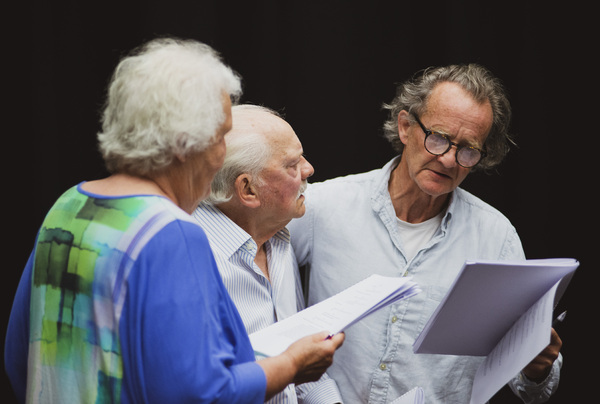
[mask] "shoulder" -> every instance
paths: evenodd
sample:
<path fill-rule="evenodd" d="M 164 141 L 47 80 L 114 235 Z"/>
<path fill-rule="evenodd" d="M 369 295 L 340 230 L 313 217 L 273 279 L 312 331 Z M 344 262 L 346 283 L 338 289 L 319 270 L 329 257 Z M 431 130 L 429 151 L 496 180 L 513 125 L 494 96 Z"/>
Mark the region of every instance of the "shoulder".
<path fill-rule="evenodd" d="M 362 186 L 373 182 L 381 177 L 383 169 L 379 168 L 366 172 L 346 175 L 326 180 L 322 182 L 315 183 L 309 185 L 323 191 L 338 187 L 353 186 Z"/>
<path fill-rule="evenodd" d="M 199 223 L 192 218 L 176 216 L 172 216 L 165 220 L 164 225 L 160 226 L 153 238 L 154 244 L 157 244 L 155 250 L 151 253 L 158 253 L 168 251 L 172 248 L 176 249 L 180 251 L 186 249 L 194 251 L 210 251 L 209 240 L 206 233 Z"/>
<path fill-rule="evenodd" d="M 468 191 L 461 188 L 457 188 L 453 194 L 453 198 L 456 199 L 456 203 L 457 207 L 464 209 L 471 209 L 476 211 L 480 211 L 482 214 L 486 214 L 494 216 L 504 216 L 500 211 L 491 205 Z"/>
<path fill-rule="evenodd" d="M 321 182 L 309 184 L 306 194 L 308 206 L 313 202 L 321 204 L 328 202 L 339 204 L 350 199 L 360 198 L 370 195 L 374 188 L 381 179 L 383 174 L 382 169 L 378 169 L 367 172 L 338 177 Z"/>
<path fill-rule="evenodd" d="M 190 299 L 195 302 L 194 294 L 201 290 L 206 296 L 213 296 L 221 294 L 220 288 L 221 280 L 218 274 L 216 263 L 207 235 L 198 223 L 178 214 L 166 216 L 171 220 L 164 219 L 164 225 L 157 226 L 140 238 L 147 238 L 147 242 L 141 247 L 138 256 L 132 256 L 135 260 L 132 274 L 136 281 L 154 290 L 162 290 L 161 295 L 173 295 L 176 301 Z"/>
<path fill-rule="evenodd" d="M 516 229 L 507 217 L 497 209 L 463 189 L 457 188 L 454 192 L 448 216 L 452 223 L 451 228 L 457 237 L 470 241 L 473 245 L 478 245 L 481 251 L 485 251 L 490 259 L 498 259 L 505 260 L 525 258 L 523 247 Z"/>
<path fill-rule="evenodd" d="M 182 232 L 203 235 L 204 233 L 195 219 L 168 199 L 160 197 L 151 198 L 148 204 L 142 221 L 146 221 L 145 228 L 155 228 L 160 231 L 168 225 L 172 224 L 174 226 L 169 226 L 169 230 L 178 229 Z"/>
<path fill-rule="evenodd" d="M 138 218 L 139 223 L 134 226 L 130 235 L 132 242 L 128 249 L 133 252 L 137 250 L 143 253 L 146 258 L 151 257 L 155 260 L 179 261 L 181 266 L 184 261 L 193 261 L 201 257 L 212 259 L 208 239 L 204 231 L 193 217 L 165 198 L 155 197 L 146 201 L 146 207 Z M 133 253 L 131 257 L 135 259 L 137 254 Z"/>
<path fill-rule="evenodd" d="M 453 200 L 451 210 L 453 214 L 465 217 L 469 217 L 471 221 L 481 224 L 504 226 L 511 229 L 514 229 L 513 225 L 505 215 L 493 206 L 467 191 L 461 188 L 457 188 L 453 194 Z"/>

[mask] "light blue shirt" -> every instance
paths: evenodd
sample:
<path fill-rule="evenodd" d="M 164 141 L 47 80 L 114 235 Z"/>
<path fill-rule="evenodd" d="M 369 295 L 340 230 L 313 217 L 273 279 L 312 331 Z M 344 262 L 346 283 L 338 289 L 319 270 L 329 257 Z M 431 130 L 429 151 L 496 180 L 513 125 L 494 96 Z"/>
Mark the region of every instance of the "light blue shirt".
<path fill-rule="evenodd" d="M 467 259 L 517 260 L 526 258 L 517 232 L 507 218 L 494 208 L 460 188 L 453 192 L 450 203 L 438 229 L 428 243 L 407 261 L 399 231 L 396 214 L 388 191 L 389 176 L 398 163 L 397 157 L 381 169 L 309 185 L 306 195 L 306 214 L 288 225 L 299 265 L 308 265 L 309 287 L 309 305 L 319 302 L 376 273 L 387 276 L 411 276 L 423 292 L 377 312 L 346 330 L 346 341 L 337 352 L 328 373 L 338 384 L 345 403 L 388 403 L 417 386 L 424 388 L 426 404 L 469 403 L 474 376 L 483 358 L 478 357 L 420 354 L 413 354 L 412 345 L 433 312 L 443 298 Z M 511 382 L 513 390 L 519 388 L 530 397 L 525 402 L 540 402 L 557 387 L 561 362 L 562 358 L 555 362 L 551 375 L 539 386 L 517 377 Z"/>
<path fill-rule="evenodd" d="M 304 308 L 304 299 L 297 264 L 291 248 L 289 233 L 285 228 L 277 233 L 265 243 L 270 280 L 266 278 L 254 261 L 257 251 L 257 245 L 250 235 L 214 206 L 202 202 L 193 214 L 207 234 L 223 282 L 238 310 L 248 333 L 250 334 L 289 316 Z M 318 404 L 329 404 L 341 402 L 341 397 L 335 382 L 325 374 L 319 381 L 296 386 L 288 385 L 285 390 L 269 400 L 269 404 L 297 403 Z"/>

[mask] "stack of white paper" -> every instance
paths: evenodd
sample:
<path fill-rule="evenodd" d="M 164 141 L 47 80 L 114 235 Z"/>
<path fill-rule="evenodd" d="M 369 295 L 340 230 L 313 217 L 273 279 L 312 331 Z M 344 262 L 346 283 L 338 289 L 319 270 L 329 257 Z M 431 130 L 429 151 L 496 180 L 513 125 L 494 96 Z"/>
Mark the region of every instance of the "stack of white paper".
<path fill-rule="evenodd" d="M 416 340 L 413 347 L 416 353 L 487 356 L 474 379 L 471 404 L 482 404 L 489 399 L 548 345 L 550 341 L 552 318 L 552 311 L 565 290 L 580 263 L 575 259 L 544 259 L 514 262 L 494 261 L 466 262 L 460 274 Z"/>
<path fill-rule="evenodd" d="M 318 332 L 327 331 L 332 335 L 339 333 L 365 317 L 380 309 L 400 300 L 411 297 L 420 292 L 418 285 L 407 277 L 386 277 L 378 275 L 371 275 L 370 277 L 339 293 L 294 315 L 250 335 L 250 340 L 256 354 L 260 356 L 274 356 L 283 352 L 294 342 L 301 338 Z"/>

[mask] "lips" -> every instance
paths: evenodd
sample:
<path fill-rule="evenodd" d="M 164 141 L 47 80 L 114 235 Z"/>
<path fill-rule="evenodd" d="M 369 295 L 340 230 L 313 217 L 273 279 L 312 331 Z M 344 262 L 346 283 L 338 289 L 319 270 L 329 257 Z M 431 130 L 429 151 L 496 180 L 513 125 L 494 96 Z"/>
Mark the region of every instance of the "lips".
<path fill-rule="evenodd" d="M 432 170 L 436 175 L 447 178 L 451 178 L 452 177 L 448 174 L 443 173 L 443 172 Z"/>
<path fill-rule="evenodd" d="M 435 176 L 446 179 L 452 179 L 453 177 L 452 175 L 448 173 L 443 170 L 438 170 L 430 168 L 426 168 L 427 172 L 428 171 Z"/>

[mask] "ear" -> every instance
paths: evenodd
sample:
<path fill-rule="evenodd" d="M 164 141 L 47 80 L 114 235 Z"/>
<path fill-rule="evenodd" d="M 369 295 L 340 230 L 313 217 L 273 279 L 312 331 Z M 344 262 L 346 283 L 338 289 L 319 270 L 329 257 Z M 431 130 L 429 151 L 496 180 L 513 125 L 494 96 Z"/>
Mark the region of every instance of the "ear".
<path fill-rule="evenodd" d="M 234 186 L 235 192 L 237 197 L 242 205 L 252 208 L 256 208 L 261 205 L 259 196 L 256 188 L 252 180 L 252 176 L 248 174 L 241 174 L 236 178 Z"/>
<path fill-rule="evenodd" d="M 403 110 L 398 113 L 398 135 L 402 143 L 406 145 L 408 138 L 408 131 L 411 125 L 410 117 L 407 111 Z"/>

